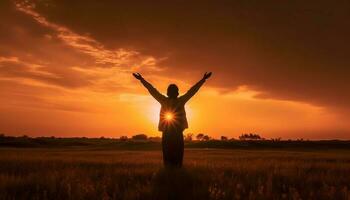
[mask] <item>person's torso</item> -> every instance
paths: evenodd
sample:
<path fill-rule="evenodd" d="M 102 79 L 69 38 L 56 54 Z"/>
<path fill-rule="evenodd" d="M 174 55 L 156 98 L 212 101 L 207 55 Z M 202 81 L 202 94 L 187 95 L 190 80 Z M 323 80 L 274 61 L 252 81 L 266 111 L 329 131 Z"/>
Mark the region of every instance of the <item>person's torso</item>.
<path fill-rule="evenodd" d="M 168 98 L 163 102 L 161 104 L 161 109 L 160 114 L 159 125 L 158 127 L 159 131 L 165 131 L 170 129 L 183 130 L 187 128 L 188 128 L 188 126 L 185 109 L 185 103 L 181 102 L 179 98 L 174 99 L 172 98 Z"/>

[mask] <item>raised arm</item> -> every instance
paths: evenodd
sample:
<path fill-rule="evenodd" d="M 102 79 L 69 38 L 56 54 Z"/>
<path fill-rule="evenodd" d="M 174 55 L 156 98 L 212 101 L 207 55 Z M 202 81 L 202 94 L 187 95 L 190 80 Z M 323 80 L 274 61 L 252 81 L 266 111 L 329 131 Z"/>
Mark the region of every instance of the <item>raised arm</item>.
<path fill-rule="evenodd" d="M 197 92 L 204 83 L 211 75 L 213 73 L 209 72 L 210 73 L 206 72 L 201 80 L 198 82 L 193 86 L 182 96 L 179 98 L 183 101 L 186 102 L 197 93 Z"/>
<path fill-rule="evenodd" d="M 136 79 L 140 80 L 140 81 L 149 92 L 157 101 L 161 103 L 166 97 L 163 95 L 155 88 L 140 75 L 142 74 L 137 73 L 133 73 L 133 75 Z"/>

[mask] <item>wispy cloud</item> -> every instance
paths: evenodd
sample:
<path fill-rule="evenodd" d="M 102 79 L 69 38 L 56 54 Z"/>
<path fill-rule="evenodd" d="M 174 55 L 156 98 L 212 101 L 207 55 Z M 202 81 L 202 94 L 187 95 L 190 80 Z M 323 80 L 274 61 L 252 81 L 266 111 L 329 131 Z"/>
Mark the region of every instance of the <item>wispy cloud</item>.
<path fill-rule="evenodd" d="M 46 70 L 45 71 L 45 66 L 38 64 L 31 63 L 25 62 L 17 57 L 0 57 L 0 68 L 4 69 L 8 68 L 7 72 L 14 72 L 19 69 L 19 70 L 23 70 L 21 72 L 30 74 L 54 78 L 59 78 L 59 76 Z M 5 72 L 6 72 L 6 70 L 2 71 Z"/>
<path fill-rule="evenodd" d="M 64 71 L 56 71 L 47 66 L 42 65 L 34 63 L 28 62 L 22 60 L 17 57 L 0 57 L 0 76 L 3 80 L 3 78 L 11 79 L 14 81 L 29 85 L 37 85 L 43 83 L 45 83 L 41 85 L 52 86 L 59 86 L 67 88 L 75 88 L 92 84 L 91 83 L 91 77 L 81 74 L 77 71 L 71 68 L 65 68 Z"/>
<path fill-rule="evenodd" d="M 89 55 L 94 58 L 97 64 L 108 65 L 112 67 L 131 67 L 135 66 L 142 67 L 153 67 L 157 62 L 156 58 L 149 56 L 145 56 L 134 50 L 127 49 L 123 48 L 119 48 L 115 50 L 110 50 L 105 48 L 101 43 L 90 37 L 86 35 L 81 35 L 73 31 L 66 27 L 50 21 L 40 14 L 35 11 L 35 4 L 31 2 L 25 1 L 19 1 L 15 3 L 15 5 L 17 10 L 26 14 L 33 18 L 36 22 L 45 27 L 49 28 L 53 30 L 57 33 L 56 37 L 63 41 L 66 44 L 72 47 L 76 50 Z"/>

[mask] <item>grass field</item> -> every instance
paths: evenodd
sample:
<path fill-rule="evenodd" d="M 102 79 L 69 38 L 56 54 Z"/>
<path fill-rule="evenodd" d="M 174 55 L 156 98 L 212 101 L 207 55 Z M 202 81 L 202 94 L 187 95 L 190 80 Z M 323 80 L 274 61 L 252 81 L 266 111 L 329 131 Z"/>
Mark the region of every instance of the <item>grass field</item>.
<path fill-rule="evenodd" d="M 184 169 L 162 169 L 161 151 L 157 150 L 138 151 L 116 150 L 95 150 L 85 147 L 71 148 L 50 149 L 40 148 L 0 148 L 0 199 L 350 199 L 350 150 L 319 150 L 315 151 L 279 150 L 243 150 L 185 149 Z"/>

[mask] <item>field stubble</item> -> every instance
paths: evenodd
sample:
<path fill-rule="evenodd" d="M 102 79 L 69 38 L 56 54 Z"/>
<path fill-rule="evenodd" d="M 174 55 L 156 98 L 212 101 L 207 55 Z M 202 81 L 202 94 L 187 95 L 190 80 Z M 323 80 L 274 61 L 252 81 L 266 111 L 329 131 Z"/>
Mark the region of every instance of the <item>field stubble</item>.
<path fill-rule="evenodd" d="M 161 151 L 94 150 L 82 147 L 80 148 L 54 149 L 24 149 L 6 148 L 0 149 L 0 199 L 141 199 L 346 199 L 350 199 L 350 156 L 349 151 L 336 150 L 324 151 L 289 151 L 267 150 L 226 150 L 204 149 L 189 149 L 185 151 L 184 169 L 166 169 L 162 168 Z"/>

